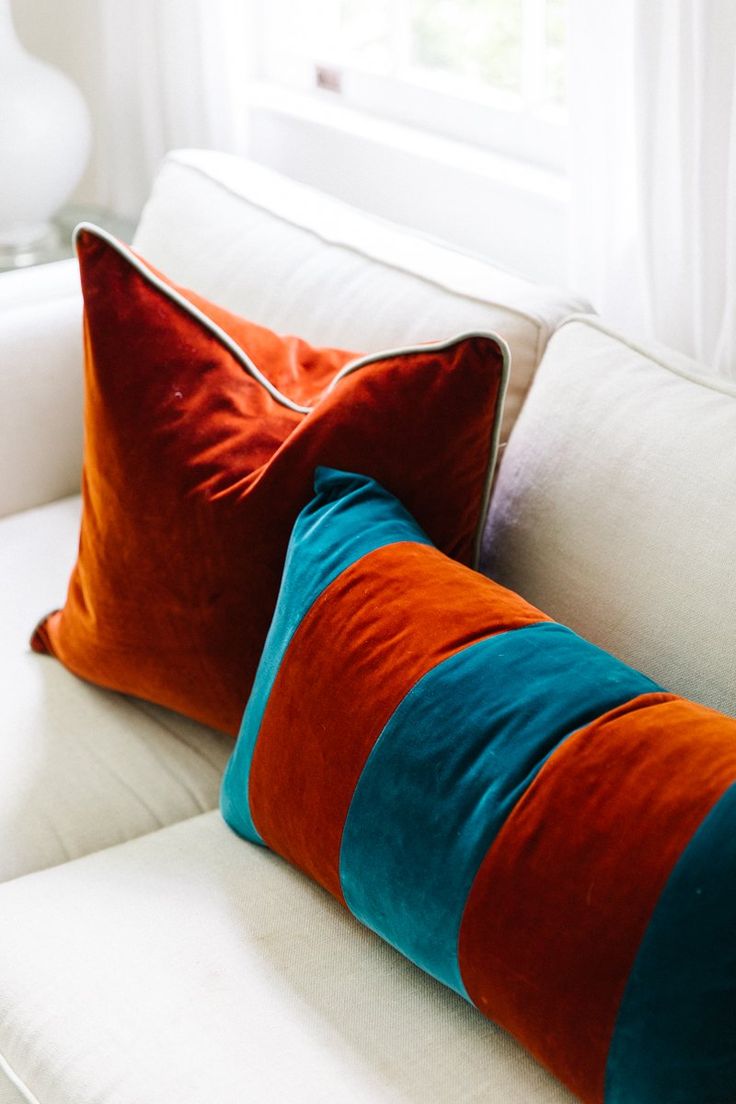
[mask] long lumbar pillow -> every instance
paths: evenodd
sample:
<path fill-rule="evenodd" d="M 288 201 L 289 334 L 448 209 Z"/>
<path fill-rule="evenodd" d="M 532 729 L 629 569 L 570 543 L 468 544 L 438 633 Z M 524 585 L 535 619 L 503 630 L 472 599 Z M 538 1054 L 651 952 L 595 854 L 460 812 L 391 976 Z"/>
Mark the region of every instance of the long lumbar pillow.
<path fill-rule="evenodd" d="M 300 508 L 310 499 L 316 463 L 351 467 L 379 478 L 404 499 L 444 552 L 470 564 L 477 555 L 494 461 L 507 371 L 507 350 L 501 338 L 471 332 L 445 341 L 359 357 L 341 350 L 313 348 L 295 337 L 280 337 L 169 283 L 126 247 L 95 227 L 82 225 L 76 236 L 85 306 L 85 448 L 80 549 L 64 608 L 44 619 L 32 637 L 34 650 L 52 653 L 73 672 L 93 682 L 167 706 L 220 729 L 236 734 L 275 605 L 289 533 Z"/>
<path fill-rule="evenodd" d="M 369 927 L 508 1030 L 584 1101 L 611 1104 L 730 1104 L 736 1093 L 736 721 L 676 696 L 551 620 L 520 597 L 442 555 L 398 501 L 368 477 L 321 468 L 314 498 L 301 512 L 293 530 L 278 604 L 222 792 L 222 813 L 237 833 L 271 847 L 323 885 Z"/>

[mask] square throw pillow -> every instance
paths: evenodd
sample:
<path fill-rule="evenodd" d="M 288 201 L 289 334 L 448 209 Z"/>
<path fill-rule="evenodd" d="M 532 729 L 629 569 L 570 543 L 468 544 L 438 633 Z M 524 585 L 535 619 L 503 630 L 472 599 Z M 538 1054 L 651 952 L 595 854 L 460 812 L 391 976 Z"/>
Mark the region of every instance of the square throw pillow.
<path fill-rule="evenodd" d="M 319 469 L 314 499 L 301 511 L 291 538 L 279 599 L 240 734 L 223 782 L 222 807 L 226 820 L 242 837 L 270 846 L 333 893 L 356 917 L 511 1033 L 585 1102 L 617 1104 L 730 1104 L 736 1093 L 736 720 L 672 694 L 552 620 L 511 591 L 443 556 L 396 498 L 365 476 Z"/>
<path fill-rule="evenodd" d="M 465 563 L 475 562 L 485 514 L 507 371 L 507 347 L 495 336 L 470 332 L 442 343 L 358 357 L 346 351 L 313 348 L 297 338 L 278 336 L 168 283 L 121 243 L 90 225 L 77 231 L 85 317 L 85 445 L 80 548 L 64 608 L 43 620 L 32 637 L 35 650 L 53 654 L 73 672 L 97 684 L 159 703 L 221 730 L 236 733 L 275 605 L 289 534 L 298 511 L 310 497 L 317 464 L 347 467 L 377 477 L 406 501 L 439 547 Z"/>

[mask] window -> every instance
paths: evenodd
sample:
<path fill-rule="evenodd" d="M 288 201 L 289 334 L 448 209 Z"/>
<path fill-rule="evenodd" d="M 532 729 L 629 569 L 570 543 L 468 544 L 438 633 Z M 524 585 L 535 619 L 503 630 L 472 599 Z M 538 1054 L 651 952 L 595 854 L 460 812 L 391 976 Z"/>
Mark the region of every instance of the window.
<path fill-rule="evenodd" d="M 309 0 L 265 0 L 263 74 L 268 79 L 325 96 L 339 97 L 346 105 L 486 147 L 507 155 L 558 169 L 564 166 L 567 0 Z"/>

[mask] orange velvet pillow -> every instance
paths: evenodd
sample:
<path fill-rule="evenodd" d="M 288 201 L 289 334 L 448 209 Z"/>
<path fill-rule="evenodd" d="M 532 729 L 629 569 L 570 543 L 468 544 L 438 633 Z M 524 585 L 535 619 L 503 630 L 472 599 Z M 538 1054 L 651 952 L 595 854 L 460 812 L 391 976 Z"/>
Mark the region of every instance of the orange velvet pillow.
<path fill-rule="evenodd" d="M 123 245 L 95 227 L 82 226 L 76 235 L 85 306 L 85 446 L 80 547 L 64 608 L 46 617 L 33 634 L 34 650 L 51 653 L 75 673 L 97 684 L 148 699 L 234 734 L 238 729 L 275 605 L 290 530 L 299 511 L 310 498 L 316 465 L 327 465 L 372 475 L 401 499 L 440 549 L 468 565 L 475 560 L 494 460 L 507 366 L 507 348 L 493 335 L 468 333 L 448 341 L 357 358 L 342 350 L 313 348 L 295 337 L 280 337 L 171 284 Z"/>

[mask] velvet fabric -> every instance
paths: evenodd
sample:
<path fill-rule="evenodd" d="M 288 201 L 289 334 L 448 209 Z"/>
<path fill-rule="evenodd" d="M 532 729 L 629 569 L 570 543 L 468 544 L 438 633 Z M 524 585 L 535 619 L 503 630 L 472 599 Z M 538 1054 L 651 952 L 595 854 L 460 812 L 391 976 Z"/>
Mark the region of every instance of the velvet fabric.
<path fill-rule="evenodd" d="M 64 608 L 45 618 L 33 635 L 33 648 L 56 655 L 72 672 L 103 686 L 153 701 L 229 733 L 237 732 L 276 601 L 289 534 L 296 515 L 311 496 L 314 470 L 322 462 L 374 475 L 406 501 L 433 541 L 448 554 L 470 564 L 477 555 L 506 377 L 504 342 L 488 334 L 467 334 L 451 341 L 357 359 L 348 351 L 313 348 L 297 338 L 276 335 L 172 285 L 104 232 L 88 226 L 76 236 L 85 305 L 85 447 L 80 548 Z"/>
<path fill-rule="evenodd" d="M 441 555 L 396 499 L 366 476 L 318 469 L 313 499 L 294 524 L 280 595 L 251 698 L 222 786 L 225 819 L 244 837 L 272 848 L 320 882 L 364 923 L 511 1032 L 587 1104 L 728 1104 L 736 1099 L 736 952 L 736 720 L 679 697 L 550 619 L 513 593 Z"/>
<path fill-rule="evenodd" d="M 273 847 L 336 895 L 342 897 L 340 854 L 346 819 L 373 747 L 416 681 L 479 638 L 493 634 L 505 623 L 520 627 L 541 616 L 512 595 L 493 604 L 487 601 L 487 591 L 499 589 L 488 579 L 459 567 L 434 549 L 408 542 L 393 542 L 362 557 L 359 562 L 345 569 L 329 588 L 329 598 L 343 611 L 329 650 L 323 646 L 320 598 L 302 619 L 289 645 L 288 664 L 283 664 L 276 675 L 263 716 L 251 768 L 251 813 Z M 350 739 L 336 740 L 325 757 L 324 732 L 339 732 L 346 717 L 350 718 Z M 281 792 L 299 793 L 285 814 Z M 294 725 L 300 732 L 299 755 L 294 756 Z M 350 669 L 345 670 L 344 656 L 354 656 Z M 279 793 L 270 782 L 275 777 L 280 779 Z M 374 670 L 383 672 L 380 681 L 371 677 Z M 318 839 L 314 836 L 314 823 L 321 825 Z M 305 714 L 303 704 L 307 699 L 311 705 Z"/>
<path fill-rule="evenodd" d="M 646 693 L 581 728 L 555 752 L 508 817 L 480 867 L 465 912 L 458 958 L 471 998 L 485 1014 L 504 1025 L 585 1100 L 603 1100 L 606 1075 L 609 1085 L 608 1101 L 665 1100 L 664 1096 L 631 1093 L 632 1085 L 646 1085 L 647 1077 L 619 1075 L 620 1061 L 607 1062 L 624 993 L 654 909 L 682 851 L 736 774 L 736 724 L 705 708 L 664 693 Z M 704 980 L 692 968 L 692 946 L 681 946 L 680 962 L 672 964 L 672 976 L 697 994 Z M 641 995 L 655 1020 L 669 1013 L 660 978 Z M 654 1063 L 651 1025 L 636 1033 L 635 1050 L 649 1069 Z M 632 1016 L 623 1014 L 621 1034 L 629 1034 Z"/>
<path fill-rule="evenodd" d="M 548 622 L 480 639 L 436 665 L 408 691 L 377 739 L 356 786 L 344 826 L 340 851 L 341 884 L 350 911 L 431 974 L 465 996 L 468 992 L 457 949 L 465 908 L 480 865 L 490 845 L 539 769 L 570 733 L 610 707 L 651 688 L 653 684 L 558 624 Z M 449 725 L 448 702 L 457 703 Z M 574 680 L 566 676 L 571 670 L 580 672 Z"/>

